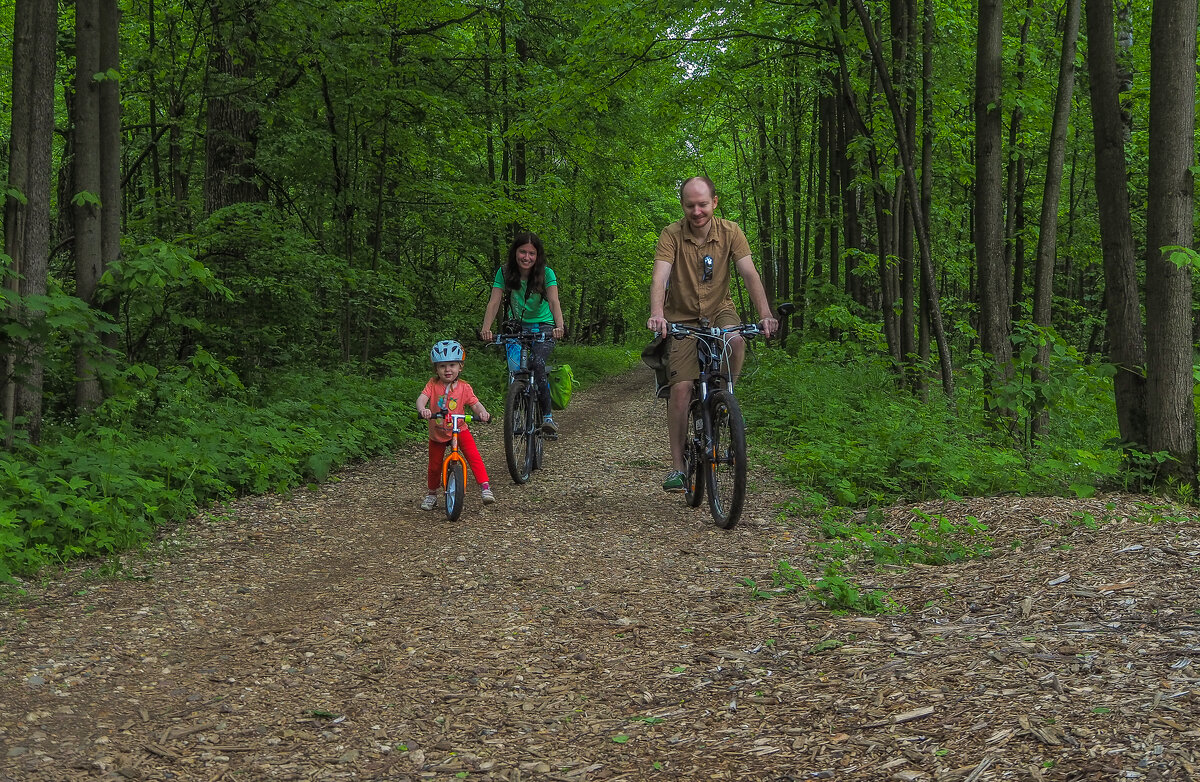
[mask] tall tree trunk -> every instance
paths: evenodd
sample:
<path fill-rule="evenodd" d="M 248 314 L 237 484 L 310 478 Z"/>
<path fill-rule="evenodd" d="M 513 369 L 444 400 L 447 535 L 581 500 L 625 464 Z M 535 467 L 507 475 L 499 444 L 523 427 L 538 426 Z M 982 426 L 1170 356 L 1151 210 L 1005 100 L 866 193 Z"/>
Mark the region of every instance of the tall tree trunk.
<path fill-rule="evenodd" d="M 1019 304 L 1023 295 L 1024 279 L 1024 267 L 1023 246 L 1020 236 L 1021 231 L 1024 226 L 1025 154 L 1020 134 L 1024 111 L 1019 104 L 1014 106 L 1010 114 L 1006 171 L 1004 222 L 1004 263 L 1006 274 L 1010 274 L 1010 321 L 1017 321 L 1020 316 Z M 1015 77 L 1017 92 L 1024 90 L 1026 53 L 1028 45 L 1028 33 L 1032 14 L 1028 7 L 1022 17 L 1020 40 Z"/>
<path fill-rule="evenodd" d="M 1128 199 L 1123 125 L 1118 97 L 1120 90 L 1115 49 L 1112 0 L 1086 0 L 1088 48 L 1088 67 L 1096 157 L 1095 189 L 1098 207 L 1105 281 L 1106 325 L 1111 361 L 1118 369 L 1114 379 L 1114 394 L 1120 438 L 1135 449 L 1149 449 L 1145 374 L 1146 353 L 1140 308 L 1137 265 Z M 1051 292 L 1044 291 L 1047 307 Z"/>
<path fill-rule="evenodd" d="M 829 190 L 831 132 L 834 121 L 834 106 L 832 97 L 823 93 L 818 97 L 818 142 L 816 232 L 813 243 L 813 267 L 812 276 L 815 281 L 824 277 L 824 243 L 827 232 L 832 232 L 829 216 L 830 208 L 828 198 Z"/>
<path fill-rule="evenodd" d="M 1080 0 L 1066 0 L 1059 73 L 1039 223 L 1039 234 L 1034 267 L 1033 324 L 1042 330 L 1051 326 L 1053 281 L 1056 253 L 1059 203 L 1066 149 L 1066 143 L 1074 83 L 1074 66 L 1080 14 Z M 1046 382 L 1050 348 L 1049 340 L 1043 339 L 1038 346 L 1032 373 L 1035 395 L 1031 419 L 1031 433 L 1035 438 L 1043 433 L 1048 422 L 1042 395 L 1037 390 Z"/>
<path fill-rule="evenodd" d="M 99 71 L 104 74 L 99 87 L 99 128 L 101 224 L 101 272 L 119 261 L 122 226 L 121 145 L 121 108 L 119 87 L 120 81 L 114 75 L 119 72 L 119 26 L 120 10 L 117 0 L 100 0 L 99 19 Z M 119 300 L 114 295 L 99 303 L 114 323 L 118 320 Z M 120 335 L 114 331 L 103 335 L 102 341 L 107 349 L 116 350 Z"/>
<path fill-rule="evenodd" d="M 922 131 L 921 152 L 920 217 L 914 214 L 914 229 L 918 235 L 929 236 L 932 192 L 933 125 L 934 117 L 932 96 L 933 68 L 933 0 L 923 0 L 922 41 L 922 72 L 921 103 Z M 925 286 L 921 284 L 920 291 L 917 352 L 922 365 L 928 365 L 930 357 L 930 334 L 929 303 L 926 297 Z M 917 389 L 923 395 L 926 389 L 925 374 L 918 375 Z M 919 218 L 920 225 L 915 224 Z"/>
<path fill-rule="evenodd" d="M 810 238 L 812 210 L 814 199 L 815 137 L 817 133 L 818 118 L 813 111 L 813 122 L 808 134 L 809 144 L 806 166 L 801 167 L 801 131 L 803 126 L 802 83 L 798 71 L 794 82 L 792 156 L 792 186 L 793 274 L 792 289 L 796 312 L 792 322 L 802 332 L 805 324 L 807 297 L 807 283 L 810 254 Z"/>
<path fill-rule="evenodd" d="M 22 299 L 46 294 L 50 232 L 50 208 L 57 16 L 57 0 L 18 0 L 15 10 L 13 50 L 12 128 L 8 186 L 20 192 L 23 199 L 6 197 L 4 215 L 5 253 L 11 258 L 13 276 L 3 281 L 9 288 L 17 291 Z M 5 360 L 4 413 L 8 425 L 23 417 L 26 436 L 35 444 L 40 441 L 42 419 L 43 345 L 31 340 L 16 340 Z M 22 308 L 11 314 L 31 330 L 38 313 Z M 11 428 L 4 446 L 12 447 Z"/>
<path fill-rule="evenodd" d="M 1012 372 L 1011 332 L 1008 283 L 1003 250 L 1003 210 L 1001 76 L 1003 33 L 1002 0 L 980 0 L 976 61 L 976 161 L 975 194 L 976 213 L 975 240 L 979 278 L 980 323 L 981 349 L 995 364 L 986 374 L 986 384 L 993 390 L 1007 382 Z M 1012 421 L 1012 411 L 997 405 L 994 409 Z"/>
<path fill-rule="evenodd" d="M 914 212 L 914 221 L 921 258 L 922 288 L 928 300 L 930 323 L 938 348 L 944 394 L 951 399 L 954 394 L 953 369 L 949 346 L 944 333 L 933 269 L 931 248 L 925 220 L 917 193 L 915 169 L 909 151 L 901 107 L 887 75 L 880 45 L 871 25 L 870 19 L 862 0 L 853 0 L 855 9 L 865 33 L 893 119 L 898 142 L 897 147 L 901 151 L 903 172 L 907 185 L 906 190 L 909 208 Z"/>
<path fill-rule="evenodd" d="M 1150 91 L 1146 286 L 1149 443 L 1152 451 L 1167 451 L 1173 459 L 1163 465 L 1161 475 L 1194 487 L 1197 464 L 1191 324 L 1192 289 L 1190 268 L 1171 263 L 1172 247 L 1193 248 L 1193 183 L 1197 28 L 1196 2 L 1161 0 L 1153 6 L 1150 42 Z"/>
<path fill-rule="evenodd" d="M 74 193 L 72 201 L 76 282 L 76 295 L 91 306 L 94 302 L 97 284 L 102 273 L 103 258 L 100 196 L 101 190 L 100 109 L 98 73 L 100 58 L 99 25 L 100 0 L 76 0 L 76 49 L 74 151 Z M 75 358 L 76 377 L 75 398 L 77 410 L 91 410 L 102 400 L 100 385 L 88 350 L 79 348 Z"/>
<path fill-rule="evenodd" d="M 841 187 L 841 200 L 844 250 L 843 255 L 843 272 L 844 291 L 855 301 L 863 303 L 861 279 L 855 272 L 858 258 L 855 251 L 862 250 L 862 236 L 859 191 L 854 182 L 855 173 L 850 148 L 857 134 L 857 129 L 851 119 L 856 98 L 851 89 L 848 72 L 843 73 L 841 97 L 842 108 L 839 126 L 839 183 Z"/>
<path fill-rule="evenodd" d="M 260 119 L 247 92 L 256 75 L 258 23 L 253 6 L 233 8 L 228 0 L 221 0 L 209 6 L 212 33 L 209 95 L 207 101 L 207 128 L 205 136 L 206 173 L 204 187 L 206 213 L 210 214 L 229 205 L 260 201 L 263 197 L 256 160 Z"/>
<path fill-rule="evenodd" d="M 773 211 L 770 176 L 768 162 L 769 149 L 766 123 L 764 115 L 766 108 L 760 91 L 758 103 L 759 112 L 756 118 L 756 144 L 751 147 L 756 147 L 754 198 L 758 219 L 758 233 L 763 283 L 768 296 L 773 296 L 776 279 L 775 257 L 773 243 Z"/>

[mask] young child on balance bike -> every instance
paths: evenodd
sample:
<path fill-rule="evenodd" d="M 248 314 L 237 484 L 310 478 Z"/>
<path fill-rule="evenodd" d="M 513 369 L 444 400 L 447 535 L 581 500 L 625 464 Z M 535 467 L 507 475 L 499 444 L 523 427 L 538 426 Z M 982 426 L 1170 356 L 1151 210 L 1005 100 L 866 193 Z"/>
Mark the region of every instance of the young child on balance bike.
<path fill-rule="evenodd" d="M 460 378 L 466 352 L 458 341 L 442 340 L 435 344 L 430 352 L 435 373 L 416 400 L 417 412 L 429 422 L 427 493 L 420 506 L 422 510 L 433 510 L 437 504 L 437 490 L 441 483 L 441 468 L 445 449 L 452 438 L 444 419 L 430 408 L 430 402 L 434 400 L 437 410 L 455 413 L 470 407 L 482 422 L 488 422 L 491 416 L 468 383 Z M 464 421 L 460 426 L 458 436 L 460 449 L 465 457 L 476 480 L 482 489 L 483 504 L 495 503 L 495 497 L 490 488 L 486 469 L 475 442 Z"/>

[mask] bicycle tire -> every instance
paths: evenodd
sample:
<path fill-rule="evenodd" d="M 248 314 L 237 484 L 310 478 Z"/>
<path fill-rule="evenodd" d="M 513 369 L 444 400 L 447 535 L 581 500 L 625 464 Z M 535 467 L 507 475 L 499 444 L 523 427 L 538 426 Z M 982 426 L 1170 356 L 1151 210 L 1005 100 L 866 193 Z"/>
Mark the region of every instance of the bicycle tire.
<path fill-rule="evenodd" d="M 528 405 L 529 413 L 526 428 L 528 433 L 526 457 L 527 470 L 530 474 L 541 467 L 543 451 L 543 433 L 541 429 L 542 415 L 540 405 L 535 392 L 530 392 Z"/>
<path fill-rule="evenodd" d="M 504 435 L 505 455 L 508 468 L 513 481 L 520 486 L 530 479 L 530 466 L 528 456 L 528 443 L 531 433 L 528 428 L 529 398 L 527 391 L 528 381 L 517 379 L 510 384 L 505 398 Z"/>
<path fill-rule="evenodd" d="M 736 524 L 742 512 L 746 488 L 746 446 L 744 421 L 736 398 L 724 391 L 719 391 L 710 396 L 708 401 L 711 425 L 712 439 L 706 461 L 710 510 L 717 526 L 728 529 Z"/>
<path fill-rule="evenodd" d="M 684 496 L 686 504 L 691 507 L 697 507 L 703 502 L 704 484 L 706 479 L 704 442 L 703 408 L 699 400 L 693 399 L 690 404 L 685 432 L 684 451 Z"/>
<path fill-rule="evenodd" d="M 459 460 L 455 459 L 449 463 L 446 478 L 446 485 L 444 490 L 445 500 L 445 511 L 449 521 L 457 521 L 462 512 L 464 501 L 466 479 L 463 465 Z"/>

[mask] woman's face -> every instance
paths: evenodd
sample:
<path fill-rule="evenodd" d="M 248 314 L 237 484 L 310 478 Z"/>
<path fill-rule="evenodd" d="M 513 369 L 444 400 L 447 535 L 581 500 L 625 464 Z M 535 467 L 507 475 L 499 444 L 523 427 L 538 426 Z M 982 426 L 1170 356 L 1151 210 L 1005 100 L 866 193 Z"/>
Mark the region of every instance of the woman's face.
<path fill-rule="evenodd" d="M 516 261 L 522 278 L 526 278 L 534 266 L 537 260 L 537 250 L 533 243 L 528 242 L 519 246 L 516 251 Z"/>

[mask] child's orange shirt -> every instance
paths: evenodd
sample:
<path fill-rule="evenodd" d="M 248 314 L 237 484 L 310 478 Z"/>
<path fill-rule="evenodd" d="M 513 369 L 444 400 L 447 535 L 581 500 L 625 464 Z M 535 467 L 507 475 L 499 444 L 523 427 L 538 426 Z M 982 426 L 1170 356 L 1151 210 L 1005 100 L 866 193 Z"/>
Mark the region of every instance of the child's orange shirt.
<path fill-rule="evenodd" d="M 469 413 L 471 406 L 478 403 L 478 399 L 471 386 L 460 378 L 452 383 L 449 388 L 436 378 L 431 378 L 421 392 L 429 399 L 428 406 L 435 414 L 429 421 L 429 437 L 432 442 L 445 443 L 451 441 L 451 432 L 444 419 L 439 416 L 439 412 L 443 409 L 455 414 Z M 465 419 L 458 424 L 460 431 L 467 428 Z"/>

